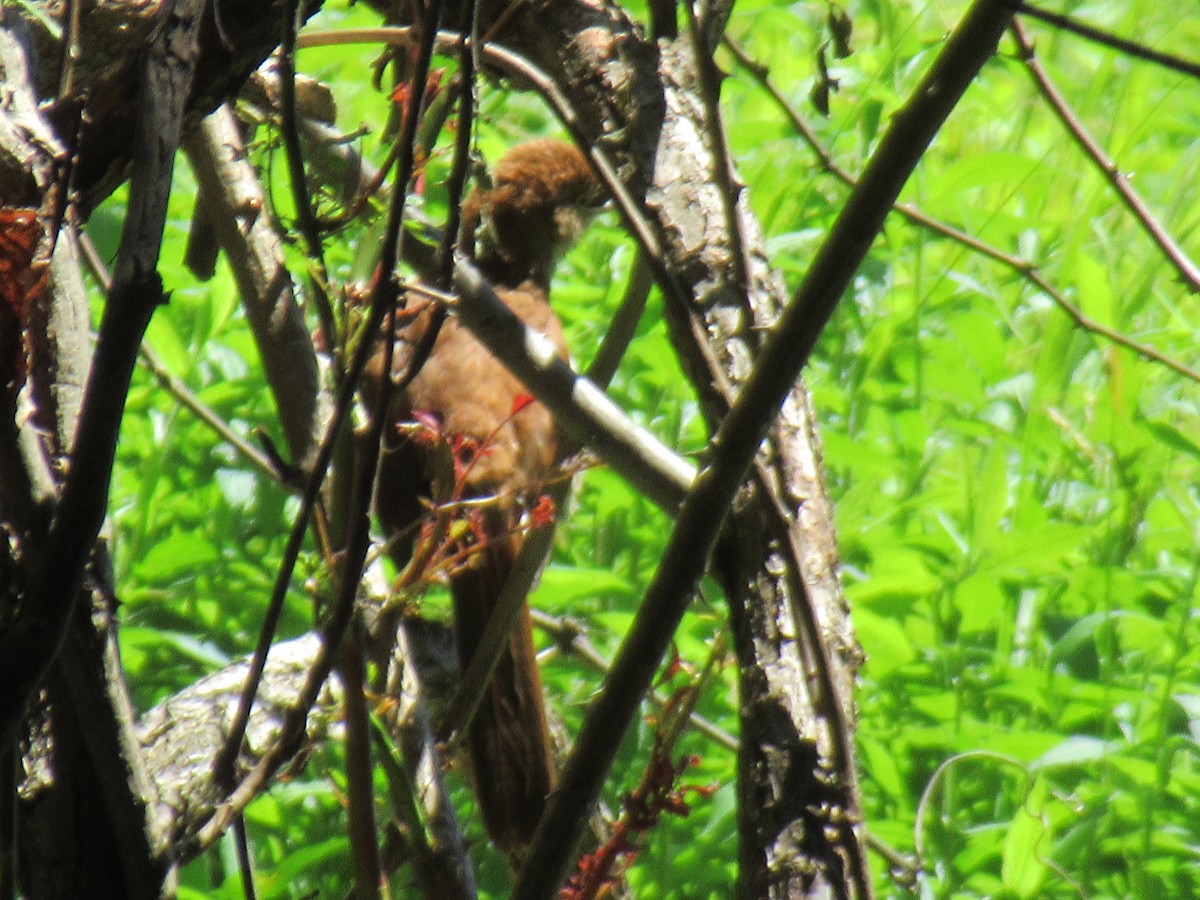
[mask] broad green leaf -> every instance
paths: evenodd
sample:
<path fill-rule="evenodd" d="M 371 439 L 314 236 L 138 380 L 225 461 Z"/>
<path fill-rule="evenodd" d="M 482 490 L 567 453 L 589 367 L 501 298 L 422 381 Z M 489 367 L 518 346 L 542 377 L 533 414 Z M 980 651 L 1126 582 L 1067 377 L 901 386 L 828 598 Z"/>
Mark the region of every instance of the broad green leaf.
<path fill-rule="evenodd" d="M 960 627 L 965 635 L 994 629 L 1002 616 L 1011 614 L 1010 606 L 993 573 L 988 572 L 970 576 L 955 587 L 952 595 L 954 604 L 961 615 Z"/>
<path fill-rule="evenodd" d="M 627 580 L 607 570 L 573 566 L 549 566 L 542 574 L 534 596 L 534 603 L 565 612 L 570 612 L 569 604 L 581 598 L 592 597 L 602 594 L 630 595 L 634 589 Z"/>
<path fill-rule="evenodd" d="M 169 316 L 163 315 L 154 315 L 146 331 L 145 341 L 156 353 L 168 371 L 180 377 L 185 377 L 191 371 L 192 361 L 187 347 Z"/>
<path fill-rule="evenodd" d="M 867 657 L 867 668 L 872 678 L 883 679 L 890 673 L 904 666 L 916 658 L 916 653 L 900 625 L 864 607 L 857 607 L 852 615 L 859 640 Z"/>
<path fill-rule="evenodd" d="M 279 892 L 282 897 L 293 879 L 308 872 L 319 864 L 335 858 L 349 858 L 349 840 L 344 834 L 329 839 L 292 843 L 293 851 L 288 853 L 272 870 L 260 874 L 262 894 L 269 895 Z"/>
<path fill-rule="evenodd" d="M 1039 528 L 994 533 L 987 542 L 987 551 L 983 561 L 992 572 L 1007 570 L 1027 576 L 1032 574 L 1065 572 L 1069 570 L 1069 564 L 1085 550 L 1089 531 L 1069 524 L 1055 523 Z"/>
<path fill-rule="evenodd" d="M 150 581 L 168 581 L 181 576 L 195 574 L 202 567 L 216 563 L 221 558 L 218 549 L 204 537 L 176 532 L 155 544 L 135 565 L 138 576 Z"/>
<path fill-rule="evenodd" d="M 1152 432 L 1160 444 L 1170 447 L 1188 455 L 1196 460 L 1200 460 L 1200 441 L 1197 436 L 1190 436 L 1181 429 L 1170 423 L 1161 421 L 1146 421 L 1143 426 Z"/>
<path fill-rule="evenodd" d="M 861 755 L 860 764 L 869 777 L 879 784 L 890 798 L 899 802 L 906 800 L 907 791 L 892 748 L 886 744 L 870 738 L 860 738 L 858 744 Z"/>
<path fill-rule="evenodd" d="M 1001 869 L 1001 879 L 1005 888 L 1021 898 L 1040 896 L 1039 892 L 1049 872 L 1045 860 L 1053 836 L 1044 809 L 1049 794 L 1045 778 L 1038 777 L 1035 781 L 1010 823 L 1005 837 Z"/>

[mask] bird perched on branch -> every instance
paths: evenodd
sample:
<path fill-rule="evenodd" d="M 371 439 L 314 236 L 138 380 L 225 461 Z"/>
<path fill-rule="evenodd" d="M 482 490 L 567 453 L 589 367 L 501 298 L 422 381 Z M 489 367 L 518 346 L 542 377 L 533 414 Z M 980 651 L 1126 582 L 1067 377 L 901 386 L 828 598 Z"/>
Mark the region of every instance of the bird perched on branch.
<path fill-rule="evenodd" d="M 420 522 L 430 520 L 430 507 L 450 500 L 470 508 L 468 528 L 441 528 L 453 548 L 449 575 L 460 664 L 465 670 L 523 542 L 524 523 L 557 459 L 558 440 L 551 414 L 452 316 L 443 325 L 424 365 L 392 402 L 376 488 L 375 509 L 386 532 L 393 537 L 392 556 L 401 568 L 421 549 Z M 561 327 L 547 300 L 554 262 L 581 236 L 589 215 L 604 198 L 584 155 L 575 146 L 555 140 L 534 140 L 515 147 L 496 164 L 489 188 L 476 190 L 464 204 L 464 223 L 477 237 L 476 264 L 511 310 L 528 326 L 546 335 L 565 359 L 566 350 Z M 532 836 L 556 776 L 531 632 L 528 606 L 511 636 L 466 737 L 484 822 L 493 841 L 507 852 L 519 851 Z M 433 317 L 430 309 L 405 314 L 395 336 L 393 373 L 403 372 Z M 379 357 L 368 370 L 368 379 L 382 377 Z"/>

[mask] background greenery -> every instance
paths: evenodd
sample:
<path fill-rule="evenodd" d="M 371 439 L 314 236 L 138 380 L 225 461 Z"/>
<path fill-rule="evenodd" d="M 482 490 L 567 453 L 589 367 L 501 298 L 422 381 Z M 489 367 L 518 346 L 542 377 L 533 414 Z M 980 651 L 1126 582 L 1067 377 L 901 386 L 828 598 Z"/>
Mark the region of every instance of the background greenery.
<path fill-rule="evenodd" d="M 808 376 L 820 417 L 849 599 L 867 662 L 862 672 L 858 737 L 867 825 L 874 836 L 905 854 L 920 850 L 919 892 L 932 897 L 1188 897 L 1200 894 L 1200 771 L 1200 656 L 1195 609 L 1200 606 L 1200 392 L 1196 383 L 1081 330 L 1022 274 L 893 216 L 823 340 Z M 249 649 L 257 631 L 293 505 L 140 372 L 122 431 L 112 511 L 126 663 L 142 710 Z M 929 152 L 904 197 L 928 213 L 1026 260 L 1095 320 L 1185 361 L 1196 361 L 1197 303 L 1040 100 L 1008 38 Z M 965 7 L 963 3 L 847 2 L 855 28 L 852 57 L 829 61 L 839 85 L 825 119 L 809 103 L 827 5 L 742 0 L 729 27 L 848 171 L 855 173 Z M 1184 248 L 1197 252 L 1200 94 L 1186 78 L 1029 22 L 1040 56 L 1078 113 Z M 653 569 L 670 523 L 609 472 L 589 472 L 560 530 L 555 561 L 535 597 L 540 609 L 577 618 L 603 652 L 614 648 Z M 228 269 L 201 285 L 180 265 L 196 189 L 181 164 L 162 263 L 172 302 L 155 317 L 147 340 L 169 368 L 239 430 L 279 433 Z M 724 110 L 731 144 L 777 266 L 794 286 L 846 196 L 753 79 L 725 52 Z M 324 752 L 247 811 L 263 897 L 342 896 L 348 882 L 337 748 Z M 702 758 L 685 780 L 722 787 L 652 834 L 630 877 L 641 897 L 729 897 L 734 870 L 733 754 L 691 735 L 682 748 Z M 652 302 L 611 393 L 671 444 L 693 453 L 704 445 L 704 430 Z M 602 219 L 562 267 L 553 292 L 578 362 L 590 360 L 623 288 L 633 254 L 613 220 Z M 342 129 L 370 128 L 357 146 L 379 160 L 387 103 L 365 77 L 375 47 L 304 50 L 299 67 L 333 86 Z M 1183 56 L 1200 43 L 1200 20 L 1170 6 L 1063 2 L 1055 7 Z M 553 128 L 537 100 L 485 89 L 479 146 L 491 160 L 515 141 Z M 574 725 L 598 678 L 586 665 L 551 651 L 544 675 L 559 714 Z M 241 897 L 230 846 L 185 871 L 186 897 Z M 677 639 L 681 658 L 700 667 L 724 618 L 717 593 L 697 604 Z M 700 710 L 729 731 L 737 730 L 732 672 L 725 668 Z M 256 151 L 282 219 L 291 221 L 282 165 L 264 129 Z M 626 744 L 611 798 L 633 787 L 652 734 L 647 723 Z M 88 226 L 100 247 L 112 250 L 124 201 L 116 195 Z M 312 605 L 299 573 L 285 619 L 285 637 L 309 629 Z M 335 278 L 347 278 L 361 231 L 348 230 L 329 244 Z M 475 833 L 482 882 L 502 897 L 507 877 Z M 372 23 L 363 12 L 332 2 L 313 27 Z M 882 856 L 871 860 L 881 896 L 904 893 Z M 436 216 L 443 157 L 429 166 L 427 204 Z"/>

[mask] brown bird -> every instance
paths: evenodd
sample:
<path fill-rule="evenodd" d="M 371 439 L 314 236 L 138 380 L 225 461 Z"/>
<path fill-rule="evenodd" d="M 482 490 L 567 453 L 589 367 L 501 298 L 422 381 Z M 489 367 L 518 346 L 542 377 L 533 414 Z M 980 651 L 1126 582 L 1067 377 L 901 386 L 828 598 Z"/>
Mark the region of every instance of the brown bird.
<path fill-rule="evenodd" d="M 393 424 L 435 420 L 440 436 L 482 449 L 467 463 L 460 458 L 456 476 L 463 500 L 488 498 L 478 506 L 450 582 L 460 666 L 467 666 L 522 544 L 521 524 L 557 460 L 558 440 L 551 414 L 539 403 L 525 401 L 529 391 L 451 316 L 446 320 L 423 367 L 404 390 L 397 393 L 388 414 Z M 547 300 L 554 262 L 582 234 L 588 215 L 601 201 L 599 185 L 580 150 L 557 140 L 536 140 L 514 147 L 496 166 L 490 188 L 473 192 L 464 205 L 464 222 L 478 240 L 476 263 L 504 302 L 525 324 L 549 337 L 565 359 L 566 350 L 561 327 Z M 527 605 L 468 731 L 467 742 L 480 806 L 489 835 L 506 853 L 518 852 L 530 841 L 556 777 Z M 448 450 L 434 448 L 410 428 L 389 427 L 377 481 L 375 508 L 385 531 L 394 538 L 392 553 L 398 567 L 408 562 L 430 501 L 445 501 Z M 433 316 L 427 308 L 396 328 L 393 372 L 403 372 Z M 368 380 L 381 376 L 379 360 L 368 370 Z"/>

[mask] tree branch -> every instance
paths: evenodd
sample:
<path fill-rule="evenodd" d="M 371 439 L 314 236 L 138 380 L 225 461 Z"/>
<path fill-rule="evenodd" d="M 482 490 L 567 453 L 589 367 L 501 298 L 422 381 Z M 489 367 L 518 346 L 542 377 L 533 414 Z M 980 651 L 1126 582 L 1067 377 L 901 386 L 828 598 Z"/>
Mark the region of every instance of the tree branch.
<path fill-rule="evenodd" d="M 1038 60 L 1033 42 L 1018 21 L 1014 20 L 1009 28 L 1017 44 L 1024 65 L 1039 92 L 1058 118 L 1067 132 L 1118 195 L 1122 202 L 1173 267 L 1191 292 L 1200 291 L 1200 271 L 1157 220 L 1117 165 L 1091 135 L 1070 107 Z"/>
<path fill-rule="evenodd" d="M 226 104 L 204 120 L 183 144 L 200 186 L 200 193 L 219 242 L 228 259 L 254 336 L 293 463 L 304 469 L 310 462 L 330 413 L 331 401 L 321 386 L 315 350 L 284 263 L 282 245 L 267 213 L 267 199 L 253 167 L 248 161 L 240 127 L 232 110 Z"/>
<path fill-rule="evenodd" d="M 657 438 L 636 424 L 593 383 L 572 371 L 553 351 L 546 339 L 529 329 L 502 303 L 472 264 L 460 259 L 455 266 L 455 285 L 460 294 L 456 307 L 460 321 L 551 410 L 559 426 L 583 445 L 594 450 L 599 457 L 654 502 L 668 509 L 675 509 L 694 477 L 693 465 L 663 445 Z"/>

